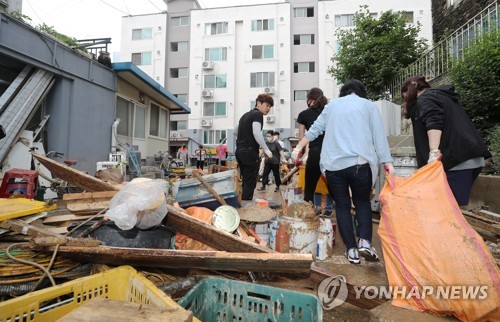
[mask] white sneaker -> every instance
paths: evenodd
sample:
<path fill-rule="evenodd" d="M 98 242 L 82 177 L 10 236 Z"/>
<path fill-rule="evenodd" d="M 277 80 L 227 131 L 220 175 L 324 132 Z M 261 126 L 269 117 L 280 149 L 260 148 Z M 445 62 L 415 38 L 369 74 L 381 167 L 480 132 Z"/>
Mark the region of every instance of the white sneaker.
<path fill-rule="evenodd" d="M 379 257 L 374 247 L 372 247 L 371 243 L 368 241 L 362 238 L 360 238 L 358 242 L 358 249 L 360 254 L 368 261 L 379 261 Z"/>
<path fill-rule="evenodd" d="M 345 252 L 345 255 L 349 262 L 353 264 L 360 264 L 360 262 L 358 250 L 357 248 L 351 248 Z"/>

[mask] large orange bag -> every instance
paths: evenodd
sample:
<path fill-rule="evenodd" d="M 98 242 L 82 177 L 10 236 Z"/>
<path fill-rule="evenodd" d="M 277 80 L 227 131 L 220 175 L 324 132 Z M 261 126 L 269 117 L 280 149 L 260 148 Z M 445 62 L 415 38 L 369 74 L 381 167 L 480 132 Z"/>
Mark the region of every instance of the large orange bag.
<path fill-rule="evenodd" d="M 430 312 L 437 315 L 453 315 L 463 321 L 473 321 L 482 320 L 495 321 L 500 320 L 500 272 L 484 241 L 466 221 L 449 187 L 443 167 L 441 162 L 434 162 L 420 169 L 410 177 L 404 178 L 393 175 L 387 175 L 384 187 L 380 194 L 382 212 L 378 232 L 381 239 L 385 264 L 389 285 L 400 291 L 404 287 L 407 293 L 392 293 L 392 304 L 401 307 Z"/>

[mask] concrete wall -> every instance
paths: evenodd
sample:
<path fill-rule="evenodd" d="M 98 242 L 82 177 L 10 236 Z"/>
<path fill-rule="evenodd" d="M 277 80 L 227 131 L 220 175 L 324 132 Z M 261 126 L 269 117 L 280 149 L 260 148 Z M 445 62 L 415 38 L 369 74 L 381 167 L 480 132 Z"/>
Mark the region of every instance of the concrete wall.
<path fill-rule="evenodd" d="M 437 42 L 446 36 L 446 30 L 452 32 L 463 25 L 480 12 L 488 5 L 494 2 L 496 0 L 463 0 L 459 1 L 455 0 L 455 4 L 451 4 L 450 0 L 432 0 L 432 11 L 433 19 L 432 23 L 434 42 Z"/>
<path fill-rule="evenodd" d="M 499 196 L 500 186 L 500 176 L 492 176 L 480 175 L 477 179 L 473 185 L 469 203 L 468 208 L 476 208 L 485 205 L 489 206 L 488 210 L 500 214 L 500 200 Z"/>
<path fill-rule="evenodd" d="M 115 102 L 115 73 L 80 52 L 76 51 L 57 41 L 50 36 L 42 34 L 30 26 L 16 20 L 5 14 L 0 14 L 0 55 L 5 55 L 24 63 L 52 72 L 57 76 L 55 84 L 46 99 L 46 108 L 50 118 L 46 126 L 48 151 L 53 150 L 64 153 L 66 159 L 75 159 L 79 161 L 75 168 L 94 174 L 97 161 L 107 160 L 111 142 L 111 126 L 114 120 Z"/>

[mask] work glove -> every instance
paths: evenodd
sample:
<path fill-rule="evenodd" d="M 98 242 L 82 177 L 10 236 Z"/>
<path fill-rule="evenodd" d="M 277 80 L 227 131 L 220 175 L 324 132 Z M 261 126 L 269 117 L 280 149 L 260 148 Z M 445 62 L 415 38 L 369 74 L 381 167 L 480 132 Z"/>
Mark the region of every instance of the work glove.
<path fill-rule="evenodd" d="M 265 149 L 265 153 L 268 158 L 272 158 L 273 154 L 272 153 L 268 148 L 266 151 Z"/>
<path fill-rule="evenodd" d="M 308 158 L 308 153 L 306 153 L 302 158 L 302 165 L 303 165 L 305 166 L 307 162 Z"/>
<path fill-rule="evenodd" d="M 303 148 L 301 145 L 297 145 L 295 149 L 292 151 L 291 158 L 294 161 L 296 161 Z"/>
<path fill-rule="evenodd" d="M 385 163 L 384 168 L 387 174 L 394 174 L 395 172 L 394 166 L 393 166 L 392 162 L 387 162 L 389 163 Z"/>
<path fill-rule="evenodd" d="M 442 159 L 442 155 L 440 150 L 438 149 L 434 150 L 431 150 L 429 153 L 429 158 L 427 162 L 428 163 L 437 162 L 435 161 L 440 161 Z"/>

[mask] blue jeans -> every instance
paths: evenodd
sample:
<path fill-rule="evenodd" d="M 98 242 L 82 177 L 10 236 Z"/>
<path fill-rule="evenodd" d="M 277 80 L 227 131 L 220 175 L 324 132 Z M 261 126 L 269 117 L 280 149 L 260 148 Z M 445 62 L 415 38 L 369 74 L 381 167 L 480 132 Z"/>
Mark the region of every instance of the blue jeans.
<path fill-rule="evenodd" d="M 337 223 L 338 228 L 343 241 L 347 249 L 357 247 L 354 231 L 354 226 L 351 213 L 351 197 L 349 191 L 350 187 L 352 195 L 352 202 L 355 207 L 356 213 L 357 229 L 359 237 L 371 242 L 372 236 L 372 214 L 370 200 L 370 196 L 372 185 L 372 173 L 369 164 L 352 166 L 338 171 L 326 171 L 325 173 L 329 190 L 331 191 L 335 204 Z"/>
<path fill-rule="evenodd" d="M 325 212 L 329 210 L 330 214 L 333 209 L 333 203 L 332 198 L 329 193 L 326 195 Z M 322 199 L 323 195 L 319 193 L 314 193 L 314 205 L 317 207 L 321 207 L 322 203 Z"/>

